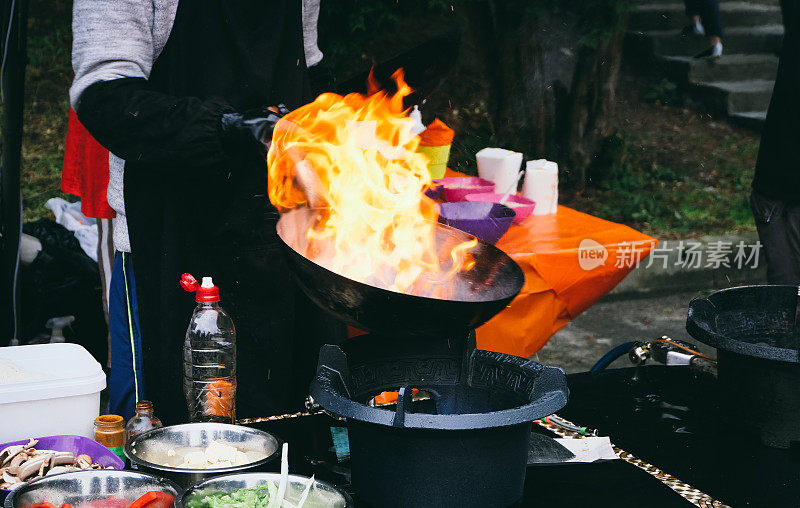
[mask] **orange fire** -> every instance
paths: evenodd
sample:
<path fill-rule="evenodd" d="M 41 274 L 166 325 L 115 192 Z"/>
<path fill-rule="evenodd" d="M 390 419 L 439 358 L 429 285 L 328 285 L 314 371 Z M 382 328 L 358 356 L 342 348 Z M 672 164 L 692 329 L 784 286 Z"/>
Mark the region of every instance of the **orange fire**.
<path fill-rule="evenodd" d="M 392 76 L 399 90 L 393 95 L 375 89 L 371 79 L 371 95 L 351 94 L 343 97 L 332 93 L 321 94 L 315 101 L 288 114 L 276 126 L 268 156 L 269 174 L 269 195 L 271 202 L 283 212 L 301 207 L 316 206 L 298 186 L 298 161 L 312 169 L 325 207 L 308 222 L 301 254 L 332 271 L 361 282 L 404 293 L 443 297 L 441 284 L 461 270 L 469 270 L 474 263 L 468 251 L 477 244 L 477 239 L 449 246 L 448 255 L 442 256 L 442 244 L 436 237 L 437 205 L 423 194 L 431 182 L 426 156 L 416 152 L 420 139 L 411 133 L 411 122 L 403 107 L 403 100 L 411 91 L 399 70 Z"/>

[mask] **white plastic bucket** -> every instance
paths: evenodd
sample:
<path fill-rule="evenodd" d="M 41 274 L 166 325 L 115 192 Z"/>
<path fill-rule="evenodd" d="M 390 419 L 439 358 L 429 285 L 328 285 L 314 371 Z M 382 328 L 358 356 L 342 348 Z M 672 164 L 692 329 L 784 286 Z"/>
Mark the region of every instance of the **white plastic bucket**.
<path fill-rule="evenodd" d="M 9 360 L 18 367 L 34 375 L 33 379 L 5 384 L 0 378 L 0 443 L 40 436 L 68 434 L 94 438 L 93 423 L 99 413 L 100 403 L 100 393 L 106 386 L 106 377 L 99 363 L 80 345 L 67 343 L 31 345 L 0 348 L 0 358 Z"/>

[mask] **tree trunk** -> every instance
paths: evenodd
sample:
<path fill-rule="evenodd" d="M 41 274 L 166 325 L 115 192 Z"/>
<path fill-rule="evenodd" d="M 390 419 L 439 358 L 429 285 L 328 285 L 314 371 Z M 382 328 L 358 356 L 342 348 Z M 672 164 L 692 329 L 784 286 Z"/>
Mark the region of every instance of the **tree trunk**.
<path fill-rule="evenodd" d="M 612 131 L 616 89 L 621 58 L 624 28 L 608 41 L 592 46 L 578 44 L 579 35 L 571 20 L 561 19 L 551 25 L 534 11 L 522 8 L 518 2 L 490 0 L 486 2 L 472 2 L 468 9 L 470 28 L 483 61 L 489 89 L 489 120 L 496 143 L 500 146 L 523 152 L 527 158 L 546 158 L 560 162 L 564 183 L 579 189 L 585 187 L 587 170 L 601 142 Z M 561 51 L 565 36 L 573 41 L 572 46 L 578 48 L 574 60 L 558 59 L 554 55 Z M 552 77 L 561 74 L 546 66 L 562 65 L 566 69 L 574 63 L 574 72 L 563 80 L 570 86 L 562 84 Z M 551 37 L 561 37 L 556 43 Z"/>
<path fill-rule="evenodd" d="M 582 46 L 579 51 L 574 75 L 569 97 L 566 137 L 563 142 L 564 150 L 564 173 L 571 185 L 579 189 L 585 188 L 587 168 L 591 165 L 599 145 L 612 131 L 616 97 L 615 95 L 621 61 L 624 31 L 620 31 L 607 42 L 602 42 L 596 47 Z"/>
<path fill-rule="evenodd" d="M 543 71 L 542 47 L 530 27 L 537 25 L 531 15 L 515 7 L 516 3 L 491 0 L 487 2 L 475 2 L 469 8 L 469 23 L 482 57 L 489 90 L 488 102 L 490 126 L 497 143 L 531 155 L 545 153 L 548 145 L 547 94 Z"/>

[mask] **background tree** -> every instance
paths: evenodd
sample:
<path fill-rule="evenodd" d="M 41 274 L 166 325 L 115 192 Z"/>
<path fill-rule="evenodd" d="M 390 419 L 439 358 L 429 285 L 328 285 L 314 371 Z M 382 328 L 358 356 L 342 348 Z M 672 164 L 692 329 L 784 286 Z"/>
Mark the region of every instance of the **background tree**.
<path fill-rule="evenodd" d="M 585 187 L 588 169 L 613 126 L 615 95 L 630 0 L 465 0 L 416 2 L 385 0 L 370 2 L 345 0 L 325 4 L 320 25 L 321 46 L 326 52 L 325 64 L 341 78 L 374 61 L 381 61 L 440 32 L 454 27 L 460 29 L 462 40 L 461 53 L 451 76 L 429 100 L 425 110 L 441 117 L 458 132 L 451 163 L 468 172 L 474 172 L 474 152 L 491 143 L 523 152 L 527 158 L 546 158 L 560 162 L 564 182 L 577 189 Z"/>

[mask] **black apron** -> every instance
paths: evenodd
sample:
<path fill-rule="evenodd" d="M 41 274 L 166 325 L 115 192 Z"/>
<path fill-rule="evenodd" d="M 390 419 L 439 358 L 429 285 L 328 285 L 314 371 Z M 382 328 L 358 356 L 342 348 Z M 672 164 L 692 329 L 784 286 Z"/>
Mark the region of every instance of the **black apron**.
<path fill-rule="evenodd" d="M 338 341 L 344 334 L 343 327 L 324 315 L 300 293 L 293 282 L 275 231 L 278 213 L 268 202 L 266 162 L 252 151 L 219 165 L 174 167 L 126 161 L 124 188 L 126 212 L 137 288 L 141 328 L 145 390 L 165 424 L 184 422 L 188 417 L 182 384 L 182 350 L 186 329 L 195 303 L 193 297 L 177 285 L 181 273 L 213 277 L 221 292 L 221 305 L 231 314 L 237 329 L 237 416 L 244 417 L 274 414 L 300 408 L 316 365 L 317 352 L 321 343 Z M 309 100 L 302 36 L 300 0 L 185 0 L 180 2 L 170 36 L 149 77 L 149 88 L 175 96 L 220 97 L 239 111 L 282 103 L 293 109 Z"/>

